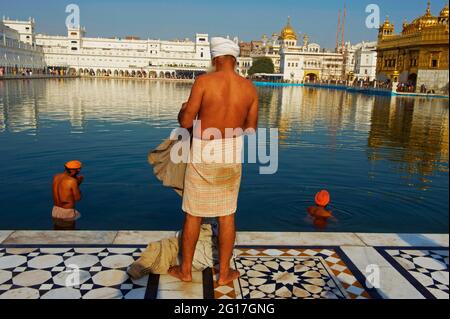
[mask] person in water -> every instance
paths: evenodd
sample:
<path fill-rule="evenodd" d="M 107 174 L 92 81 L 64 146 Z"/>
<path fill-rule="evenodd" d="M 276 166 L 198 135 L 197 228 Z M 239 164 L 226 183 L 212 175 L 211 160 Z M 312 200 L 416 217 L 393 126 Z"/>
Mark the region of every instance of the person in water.
<path fill-rule="evenodd" d="M 328 221 L 332 216 L 332 212 L 326 209 L 330 201 L 330 195 L 328 191 L 322 190 L 315 195 L 315 205 L 308 207 L 307 211 L 312 218 L 314 226 L 321 229 L 326 227 Z"/>
<path fill-rule="evenodd" d="M 52 189 L 54 205 L 52 212 L 52 217 L 55 230 L 66 230 L 75 229 L 75 221 L 82 216 L 75 208 L 75 203 L 81 200 L 80 184 L 84 181 L 84 177 L 79 174 L 82 168 L 82 163 L 75 160 L 74 161 L 70 161 L 65 164 L 65 171 L 54 176 Z"/>

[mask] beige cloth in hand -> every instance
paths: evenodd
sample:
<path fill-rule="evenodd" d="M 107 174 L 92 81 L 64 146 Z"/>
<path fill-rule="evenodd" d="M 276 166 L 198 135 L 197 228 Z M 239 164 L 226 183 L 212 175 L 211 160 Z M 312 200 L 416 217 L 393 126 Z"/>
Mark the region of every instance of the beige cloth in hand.
<path fill-rule="evenodd" d="M 162 181 L 164 186 L 173 188 L 180 196 L 182 196 L 184 187 L 184 182 L 186 167 L 187 163 L 175 163 L 171 161 L 170 154 L 172 147 L 179 141 L 167 139 L 162 143 L 154 150 L 148 154 L 148 161 L 153 167 L 153 171 L 155 175 L 158 180 Z"/>
<path fill-rule="evenodd" d="M 127 271 L 131 278 L 138 279 L 148 274 L 167 274 L 169 269 L 174 266 L 178 265 L 180 260 L 179 255 L 180 238 L 173 237 L 149 244 L 139 259 L 132 264 Z M 217 242 L 212 225 L 202 225 L 199 238 L 194 255 L 193 266 L 193 270 L 198 271 L 202 271 L 209 267 L 213 267 L 214 263 L 213 259 L 217 250 Z"/>

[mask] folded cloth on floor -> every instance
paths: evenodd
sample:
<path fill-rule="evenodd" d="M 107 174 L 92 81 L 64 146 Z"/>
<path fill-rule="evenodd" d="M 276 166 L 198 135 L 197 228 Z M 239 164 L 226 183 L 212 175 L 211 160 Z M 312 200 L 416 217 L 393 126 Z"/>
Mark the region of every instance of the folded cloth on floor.
<path fill-rule="evenodd" d="M 179 140 L 174 140 L 168 139 L 162 142 L 154 151 L 149 152 L 148 157 L 148 161 L 153 167 L 153 171 L 155 175 L 158 180 L 162 181 L 164 186 L 173 188 L 181 197 L 183 193 L 185 172 L 186 170 L 186 163 L 174 163 L 171 159 L 170 155 L 172 148 Z"/>
<path fill-rule="evenodd" d="M 127 271 L 131 278 L 138 279 L 150 273 L 155 274 L 166 274 L 169 268 L 177 264 L 178 244 L 178 238 L 170 238 L 168 239 L 164 239 L 160 241 L 149 244 L 139 259 L 132 264 Z"/>
<path fill-rule="evenodd" d="M 170 268 L 179 264 L 180 258 L 179 254 L 180 240 L 179 232 L 177 237 L 166 239 L 156 242 L 150 243 L 137 261 L 136 261 L 126 270 L 130 277 L 136 280 L 148 274 L 167 274 Z M 217 250 L 217 244 L 215 226 L 206 224 L 201 226 L 200 234 L 194 255 L 193 266 L 193 270 L 198 271 L 202 271 L 208 267 L 212 268 L 214 264 L 214 260 Z"/>

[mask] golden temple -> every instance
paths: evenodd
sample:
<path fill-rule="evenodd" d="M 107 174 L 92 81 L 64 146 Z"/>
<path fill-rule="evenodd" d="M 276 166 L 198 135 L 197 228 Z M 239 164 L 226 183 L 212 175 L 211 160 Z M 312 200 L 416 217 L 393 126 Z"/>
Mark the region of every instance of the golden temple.
<path fill-rule="evenodd" d="M 393 82 L 409 83 L 414 86 L 414 91 L 419 92 L 432 92 L 448 94 L 449 72 L 449 9 L 448 4 L 440 11 L 439 16 L 434 16 L 431 11 L 431 4 L 429 0 L 427 6 L 425 13 L 410 23 L 404 22 L 401 34 L 395 34 L 394 24 L 391 23 L 388 16 L 380 27 L 378 37 L 377 80 L 382 81 L 389 80 Z"/>

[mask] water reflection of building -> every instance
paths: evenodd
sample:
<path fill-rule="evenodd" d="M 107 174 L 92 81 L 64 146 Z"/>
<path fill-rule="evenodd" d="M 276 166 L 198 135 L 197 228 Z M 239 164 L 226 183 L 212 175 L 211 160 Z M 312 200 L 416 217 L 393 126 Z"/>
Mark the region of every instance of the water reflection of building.
<path fill-rule="evenodd" d="M 0 100 L 0 132 L 2 132 L 4 131 L 6 127 L 5 120 L 5 113 L 4 102 Z M 0 92 L 4 91 L 3 90 L 2 85 L 3 87 L 3 83 L 1 80 L 0 82 Z"/>
<path fill-rule="evenodd" d="M 423 84 L 429 90 L 433 89 L 437 92 L 448 93 L 449 77 L 449 9 L 448 4 L 443 8 L 438 16 L 434 16 L 431 12 L 430 5 L 428 1 L 428 6 L 424 15 L 416 19 L 411 23 L 404 22 L 401 34 L 394 34 L 395 31 L 394 26 L 387 17 L 383 25 L 379 28 L 378 47 L 377 76 L 379 80 L 384 80 L 389 79 L 394 82 L 409 82 L 416 87 L 416 91 L 420 91 Z"/>
<path fill-rule="evenodd" d="M 325 128 L 329 131 L 330 144 L 336 145 L 337 141 L 337 137 L 343 129 L 347 129 L 362 132 L 367 132 L 370 128 L 371 113 L 374 97 L 365 95 L 355 94 L 349 94 L 343 91 L 331 91 L 306 88 L 292 87 L 283 87 L 278 89 L 259 88 L 260 99 L 261 103 L 260 122 L 260 127 L 277 127 L 279 131 L 280 145 L 291 143 L 297 143 L 296 139 L 304 132 L 313 131 L 319 128 Z"/>
<path fill-rule="evenodd" d="M 38 114 L 37 101 L 35 96 L 34 87 L 29 82 L 21 81 L 0 81 L 0 92 L 2 96 L 0 103 L 0 110 L 2 111 L 2 115 L 0 119 L 0 130 L 8 130 L 12 132 L 18 132 L 29 131 L 32 135 L 38 127 Z M 10 92 L 14 92 L 14 94 L 10 94 Z"/>
<path fill-rule="evenodd" d="M 389 160 L 398 164 L 401 170 L 409 174 L 418 174 L 422 176 L 429 176 L 436 170 L 448 171 L 448 106 L 444 100 L 438 102 L 424 99 L 412 99 L 376 97 L 372 113 L 371 128 L 369 134 L 369 159 L 373 161 L 384 160 Z"/>
<path fill-rule="evenodd" d="M 2 113 L 0 120 L 0 130 L 7 130 L 13 132 L 29 131 L 31 133 L 38 131 L 40 121 L 69 121 L 72 128 L 78 132 L 82 132 L 86 127 L 87 120 L 129 123 L 138 122 L 153 122 L 154 117 L 160 120 L 158 125 L 171 127 L 175 124 L 176 116 L 181 105 L 189 95 L 190 85 L 180 83 L 156 82 L 139 81 L 131 82 L 124 80 L 113 80 L 107 81 L 99 79 L 95 80 L 83 79 L 77 81 L 61 80 L 55 80 L 50 82 L 42 81 L 27 82 L 23 81 L 10 81 L 0 82 L 0 92 L 4 98 L 0 102 L 0 109 Z"/>

